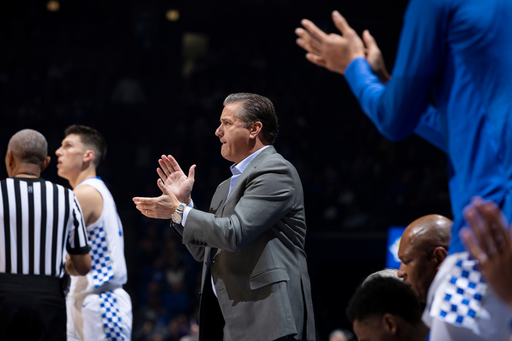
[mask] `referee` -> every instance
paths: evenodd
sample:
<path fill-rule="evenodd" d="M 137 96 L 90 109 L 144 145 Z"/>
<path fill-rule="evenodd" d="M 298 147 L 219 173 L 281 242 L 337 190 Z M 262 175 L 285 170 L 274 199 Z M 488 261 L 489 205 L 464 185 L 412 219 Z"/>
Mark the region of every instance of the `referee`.
<path fill-rule="evenodd" d="M 64 262 L 68 253 L 81 276 L 87 274 L 91 267 L 91 261 L 85 227 L 80 208 L 72 191 L 61 186 L 40 178 L 40 173 L 49 163 L 50 159 L 47 155 L 47 142 L 43 135 L 36 131 L 27 129 L 18 132 L 10 139 L 5 159 L 7 171 L 9 178 L 0 181 L 0 340 L 66 340 L 66 311 L 65 300 L 61 286 L 61 280 L 64 274 Z"/>

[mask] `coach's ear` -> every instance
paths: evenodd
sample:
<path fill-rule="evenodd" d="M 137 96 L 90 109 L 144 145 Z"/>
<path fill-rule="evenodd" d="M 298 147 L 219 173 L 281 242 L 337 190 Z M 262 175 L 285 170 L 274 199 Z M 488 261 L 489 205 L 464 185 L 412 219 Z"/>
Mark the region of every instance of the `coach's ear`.
<path fill-rule="evenodd" d="M 49 165 L 51 159 L 50 155 L 49 157 L 48 155 L 46 159 L 41 167 L 41 172 L 45 170 L 44 169 Z"/>

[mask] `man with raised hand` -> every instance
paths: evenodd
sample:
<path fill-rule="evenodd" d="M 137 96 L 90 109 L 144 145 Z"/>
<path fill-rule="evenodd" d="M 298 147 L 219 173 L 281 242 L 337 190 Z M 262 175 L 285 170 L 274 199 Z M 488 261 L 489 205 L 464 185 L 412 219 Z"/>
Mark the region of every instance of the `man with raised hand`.
<path fill-rule="evenodd" d="M 191 192 L 194 179 L 195 166 L 191 167 L 188 177 L 184 174 L 176 161 L 170 156 L 161 158 L 158 185 L 164 194 L 157 198 L 133 198 L 137 207 L 145 216 L 172 220 L 172 225 L 196 260 L 203 262 L 203 270 L 200 309 L 200 340 L 315 340 L 315 330 L 309 278 L 304 247 L 306 230 L 303 191 L 299 176 L 294 166 L 277 153 L 273 145 L 278 131 L 277 118 L 273 105 L 269 99 L 255 94 L 240 93 L 229 95 L 225 100 L 219 126 L 215 132 L 222 144 L 221 153 L 224 158 L 235 163 L 231 167 L 232 176 L 218 186 L 211 203 L 209 213 L 194 209 L 191 199 Z"/>
<path fill-rule="evenodd" d="M 365 47 L 362 40 L 338 12 L 333 12 L 333 20 L 341 35 L 324 33 L 310 21 L 303 20 L 304 29 L 297 29 L 298 44 L 308 51 L 307 58 L 314 63 L 344 75 L 363 110 L 383 135 L 393 140 L 402 139 L 416 130 L 433 96 L 439 115 L 438 129 L 445 140 L 444 147 L 448 156 L 451 200 L 454 217 L 449 253 L 431 287 L 433 302 L 427 302 L 427 314 L 422 318 L 432 329 L 432 340 L 500 340 L 508 338 L 511 314 L 507 307 L 495 298 L 495 294 L 482 279 L 482 274 L 462 245 L 458 232 L 464 226 L 463 209 L 475 195 L 497 202 L 508 219 L 512 218 L 512 120 L 512 103 L 508 100 L 512 89 L 512 47 L 511 38 L 512 2 L 505 0 L 482 1 L 478 0 L 437 0 L 431 1 L 411 0 L 406 11 L 397 56 L 391 77 L 385 84 L 374 74 L 365 57 Z M 366 30 L 362 37 L 369 50 L 375 42 Z"/>
<path fill-rule="evenodd" d="M 130 297 L 122 287 L 127 282 L 127 272 L 124 251 L 123 229 L 113 197 L 103 181 L 96 175 L 96 169 L 106 153 L 106 144 L 102 135 L 93 128 L 79 125 L 72 125 L 66 129 L 62 145 L 56 152 L 58 159 L 58 175 L 68 180 L 82 208 L 91 246 L 92 270 L 87 276 L 80 276 L 75 270 L 74 262 L 69 258 L 66 264 L 66 271 L 71 275 L 71 287 L 66 301 L 68 318 L 67 328 L 68 340 L 131 340 L 132 312 Z"/>

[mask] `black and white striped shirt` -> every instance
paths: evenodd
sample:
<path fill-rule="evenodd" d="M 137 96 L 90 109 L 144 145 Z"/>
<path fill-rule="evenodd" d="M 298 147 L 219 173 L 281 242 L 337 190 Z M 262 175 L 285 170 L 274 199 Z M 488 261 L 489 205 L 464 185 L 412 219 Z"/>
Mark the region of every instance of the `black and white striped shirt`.
<path fill-rule="evenodd" d="M 81 210 L 76 198 L 71 190 L 40 178 L 8 178 L 0 181 L 0 273 L 44 275 L 59 277 L 64 276 L 65 248 L 69 254 L 85 254 L 89 252 L 88 240 Z"/>

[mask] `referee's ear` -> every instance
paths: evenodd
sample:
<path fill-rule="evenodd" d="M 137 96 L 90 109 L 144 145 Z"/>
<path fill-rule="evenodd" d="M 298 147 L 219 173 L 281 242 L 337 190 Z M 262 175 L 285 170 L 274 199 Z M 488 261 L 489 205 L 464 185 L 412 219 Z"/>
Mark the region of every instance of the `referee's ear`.
<path fill-rule="evenodd" d="M 44 171 L 45 168 L 49 165 L 51 158 L 50 156 L 47 156 L 40 170 L 41 172 Z"/>

